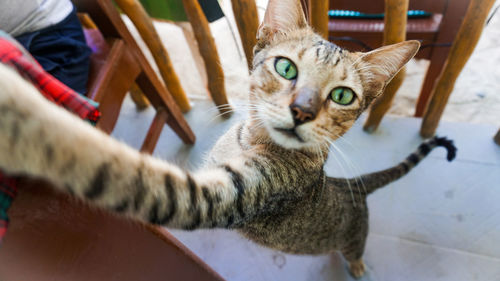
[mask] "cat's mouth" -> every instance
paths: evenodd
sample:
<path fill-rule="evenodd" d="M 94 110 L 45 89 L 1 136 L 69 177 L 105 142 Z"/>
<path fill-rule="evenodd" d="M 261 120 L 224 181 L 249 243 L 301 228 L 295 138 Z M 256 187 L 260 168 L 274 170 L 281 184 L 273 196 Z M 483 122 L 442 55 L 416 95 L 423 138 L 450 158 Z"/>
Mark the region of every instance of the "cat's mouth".
<path fill-rule="evenodd" d="M 296 128 L 291 128 L 287 129 L 283 128 L 273 128 L 277 131 L 283 134 L 288 137 L 297 139 L 300 142 L 305 142 L 297 133 L 295 129 Z"/>

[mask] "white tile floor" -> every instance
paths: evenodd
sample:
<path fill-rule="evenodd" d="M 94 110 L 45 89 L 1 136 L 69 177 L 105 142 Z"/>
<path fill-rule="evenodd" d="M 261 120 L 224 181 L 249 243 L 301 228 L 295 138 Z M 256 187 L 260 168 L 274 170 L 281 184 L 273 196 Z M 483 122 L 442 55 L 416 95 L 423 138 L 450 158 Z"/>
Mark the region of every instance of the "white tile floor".
<path fill-rule="evenodd" d="M 473 280 L 500 281 L 500 148 L 491 139 L 498 128 L 488 125 L 452 123 L 442 123 L 437 133 L 454 139 L 458 150 L 458 157 L 453 163 L 447 163 L 444 149 L 437 149 L 409 175 L 372 195 L 369 199 L 370 217 L 370 231 L 365 254 L 365 260 L 369 268 L 368 274 L 360 280 L 394 281 L 413 280 L 423 281 L 430 280 L 469 281 Z M 344 261 L 339 255 L 314 257 L 288 255 L 260 247 L 232 232 L 219 230 L 213 231 L 202 230 L 193 232 L 173 231 L 174 235 L 228 280 L 337 280 L 354 280 L 346 273 Z M 359 121 L 338 145 L 350 160 L 339 159 L 350 175 L 382 169 L 396 164 L 417 147 L 421 140 L 418 135 L 420 120 L 411 118 L 396 118 L 386 117 L 376 134 L 370 135 L 363 132 Z M 186 116 L 198 138 L 197 143 L 193 147 L 184 146 L 169 128 L 165 127 L 154 155 L 186 167 L 193 168 L 199 166 L 204 152 L 208 151 L 218 137 L 235 121 L 245 117 L 241 114 L 235 114 L 229 121 L 214 117 L 217 113 L 209 103 L 198 101 Z M 136 112 L 133 104 L 128 99 L 113 135 L 138 148 L 154 112 L 150 109 L 141 113 Z M 325 168 L 329 175 L 342 176 L 343 170 L 332 156 Z"/>

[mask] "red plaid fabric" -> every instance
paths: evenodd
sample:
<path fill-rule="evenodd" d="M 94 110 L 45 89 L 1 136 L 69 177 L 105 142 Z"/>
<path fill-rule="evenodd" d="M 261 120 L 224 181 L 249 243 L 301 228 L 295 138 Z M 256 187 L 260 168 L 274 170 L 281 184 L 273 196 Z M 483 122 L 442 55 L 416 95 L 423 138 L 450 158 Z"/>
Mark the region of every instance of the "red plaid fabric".
<path fill-rule="evenodd" d="M 63 107 L 79 116 L 81 118 L 87 120 L 93 124 L 97 122 L 101 114 L 96 107 L 93 101 L 87 99 L 80 95 L 46 72 L 42 68 L 35 60 L 10 38 L 3 36 L 0 32 L 0 62 L 15 68 L 21 75 L 33 83 L 47 99 Z M 9 221 L 7 211 L 18 192 L 17 179 L 6 176 L 0 170 L 0 245 L 7 230 Z"/>
<path fill-rule="evenodd" d="M 94 124 L 99 120 L 100 113 L 90 100 L 86 99 L 43 70 L 41 66 L 30 57 L 28 57 L 14 44 L 9 40 L 4 38 L 0 38 L 0 62 L 13 67 L 24 77 L 33 83 L 46 98 L 76 114 L 81 118 L 88 120 Z"/>

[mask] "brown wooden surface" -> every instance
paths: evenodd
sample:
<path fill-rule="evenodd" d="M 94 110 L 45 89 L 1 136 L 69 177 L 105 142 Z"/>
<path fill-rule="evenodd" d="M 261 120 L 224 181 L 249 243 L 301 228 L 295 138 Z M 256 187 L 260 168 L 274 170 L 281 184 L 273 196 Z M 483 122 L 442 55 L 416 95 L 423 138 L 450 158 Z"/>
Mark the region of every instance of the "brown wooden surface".
<path fill-rule="evenodd" d="M 310 23 L 314 30 L 324 38 L 328 40 L 328 16 L 329 0 L 310 0 L 309 17 Z"/>
<path fill-rule="evenodd" d="M 131 98 L 136 105 L 137 109 L 140 110 L 146 109 L 150 104 L 149 99 L 148 101 L 146 97 L 142 91 L 138 86 L 138 85 L 134 83 L 130 89 L 129 92 Z"/>
<path fill-rule="evenodd" d="M 436 83 L 431 92 L 431 98 L 424 116 L 420 132 L 422 137 L 427 138 L 434 135 L 449 97 L 453 89 L 455 82 L 473 51 L 480 37 L 485 21 L 492 6 L 495 0 L 471 0 L 464 20 L 459 30 L 442 71 Z"/>
<path fill-rule="evenodd" d="M 143 72 L 137 77 L 136 82 L 151 102 L 153 104 L 162 104 L 164 100 L 168 100 L 168 104 L 175 104 L 173 98 L 165 91 L 156 91 L 162 86 L 160 81 L 156 79 L 156 80 L 149 79 L 149 77 Z M 182 139 L 185 144 L 194 144 L 195 140 L 196 140 L 195 136 L 189 127 L 181 113 L 180 110 L 172 110 L 166 106 L 165 109 L 170 117 L 168 118 L 167 123 L 178 136 Z M 182 117 L 183 122 L 179 122 L 179 117 Z M 186 131 L 186 125 L 190 129 Z M 155 109 L 161 108 L 161 105 L 160 106 Z"/>
<path fill-rule="evenodd" d="M 222 280 L 222 278 L 165 230 L 152 226 L 139 224 L 129 220 L 88 206 L 80 201 L 52 190 L 48 184 L 36 181 L 27 181 L 19 185 L 19 194 L 9 210 L 11 221 L 0 251 L 0 280 L 5 281 L 121 281 L 130 281 L 145 280 L 152 281 L 175 280 Z"/>
<path fill-rule="evenodd" d="M 201 55 L 204 61 L 208 78 L 208 88 L 211 96 L 216 105 L 218 106 L 219 112 L 224 113 L 222 116 L 226 117 L 230 116 L 231 107 L 229 106 L 225 89 L 224 76 L 219 57 L 214 40 L 209 29 L 208 22 L 197 0 L 183 0 L 183 4 L 187 15 L 193 29 L 195 37 L 198 43 L 198 47 Z"/>
<path fill-rule="evenodd" d="M 365 13 L 383 13 L 385 10 L 385 0 L 329 0 L 330 5 L 330 9 L 347 10 L 353 10 Z M 412 0 L 409 4 L 409 10 L 424 10 L 433 13 L 442 13 L 449 5 L 462 0 L 454 0 L 451 4 L 449 0 Z"/>
<path fill-rule="evenodd" d="M 238 29 L 243 47 L 247 61 L 248 70 L 252 70 L 253 53 L 253 49 L 256 43 L 256 36 L 259 25 L 259 21 L 257 8 L 255 0 L 231 0 L 232 6 L 233 11 Z"/>
<path fill-rule="evenodd" d="M 500 145 L 500 128 L 499 130 L 494 137 L 494 141 L 499 145 Z"/>
<path fill-rule="evenodd" d="M 77 13 L 78 18 L 83 28 L 90 29 L 97 29 L 97 27 L 90 17 L 87 13 Z"/>
<path fill-rule="evenodd" d="M 146 152 L 144 153 L 152 154 L 158 140 L 160 136 L 164 125 L 168 119 L 168 115 L 164 109 L 159 108 L 156 113 L 154 118 L 143 143 L 141 148 L 141 152 Z"/>
<path fill-rule="evenodd" d="M 450 48 L 448 47 L 435 47 L 428 49 L 432 50 L 431 55 L 429 58 L 430 62 L 417 102 L 415 112 L 415 117 L 422 117 L 430 97 L 431 91 L 435 84 L 439 75 L 441 72 L 446 61 Z M 452 5 L 448 5 L 447 9 L 444 12 L 442 21 L 438 32 L 435 39 L 432 43 L 439 44 L 444 44 L 453 42 L 462 22 L 468 7 L 469 0 L 455 0 Z M 426 44 L 424 41 L 422 44 Z"/>
<path fill-rule="evenodd" d="M 191 108 L 189 101 L 182 87 L 171 61 L 168 53 L 161 41 L 151 19 L 141 4 L 138 0 L 115 0 L 116 3 L 121 9 L 131 20 L 151 52 L 166 86 L 176 102 L 180 106 L 181 111 L 186 112 Z"/>
<path fill-rule="evenodd" d="M 121 19 L 121 17 L 113 3 L 108 0 L 72 0 L 79 12 L 88 13 L 107 41 L 118 39 L 123 40 L 129 53 L 134 58 L 129 64 L 140 68 L 140 72 L 135 80 L 148 99 L 156 109 L 164 107 L 170 117 L 168 123 L 184 142 L 188 144 L 194 143 L 195 137 L 189 126 L 185 120 L 179 108 L 168 91 L 158 78 L 156 74 L 144 56 L 137 44 Z M 114 102 L 116 108 L 120 108 L 122 100 L 119 100 Z M 115 92 L 115 90 L 109 89 L 102 92 Z M 135 79 L 129 79 L 133 82 Z M 122 78 L 117 77 L 118 80 Z"/>
<path fill-rule="evenodd" d="M 134 80 L 140 72 L 140 67 L 136 64 L 133 56 L 123 40 L 118 39 L 111 41 L 111 48 L 101 69 L 97 74 L 96 79 L 89 91 L 87 96 L 95 101 L 99 102 L 99 109 L 103 114 L 96 126 L 107 133 L 111 133 L 117 121 L 121 108 L 122 103 L 128 90 L 134 84 Z"/>
<path fill-rule="evenodd" d="M 409 4 L 409 0 L 385 0 L 385 15 L 384 23 L 385 27 L 384 34 L 384 45 L 388 45 L 404 41 L 406 37 L 406 33 L 407 13 Z M 390 108 L 394 97 L 397 91 L 403 82 L 405 75 L 404 68 L 395 76 L 386 88 L 383 94 L 372 105 L 368 116 L 363 127 L 365 131 L 372 132 L 377 129 L 383 117 Z"/>

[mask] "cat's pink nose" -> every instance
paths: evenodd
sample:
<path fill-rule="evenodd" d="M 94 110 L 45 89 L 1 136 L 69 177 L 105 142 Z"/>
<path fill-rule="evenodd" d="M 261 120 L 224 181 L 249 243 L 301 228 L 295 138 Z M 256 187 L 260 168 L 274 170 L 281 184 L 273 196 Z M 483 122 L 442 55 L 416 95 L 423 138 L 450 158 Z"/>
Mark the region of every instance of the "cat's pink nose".
<path fill-rule="evenodd" d="M 292 112 L 292 115 L 294 119 L 296 125 L 301 125 L 299 124 L 305 123 L 314 119 L 315 118 L 315 114 L 314 116 L 313 113 L 305 111 L 299 107 L 297 106 L 291 106 L 290 108 Z"/>
<path fill-rule="evenodd" d="M 291 113 L 295 123 L 295 126 L 297 126 L 315 119 L 318 112 L 321 104 L 319 95 L 317 90 L 306 87 L 299 90 L 290 106 Z"/>

